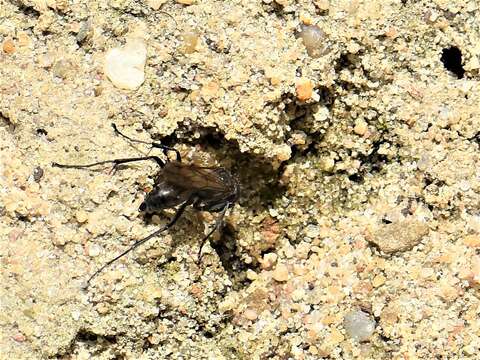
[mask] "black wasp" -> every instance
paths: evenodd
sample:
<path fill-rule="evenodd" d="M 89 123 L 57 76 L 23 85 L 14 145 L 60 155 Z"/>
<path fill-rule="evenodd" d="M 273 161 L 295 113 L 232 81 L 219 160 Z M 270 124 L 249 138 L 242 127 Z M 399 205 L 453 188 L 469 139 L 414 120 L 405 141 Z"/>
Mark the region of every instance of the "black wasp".
<path fill-rule="evenodd" d="M 221 224 L 227 210 L 233 206 L 239 197 L 240 187 L 238 182 L 229 171 L 220 167 L 203 167 L 182 163 L 181 156 L 177 149 L 153 142 L 149 142 L 133 139 L 119 131 L 116 125 L 111 123 L 115 133 L 130 141 L 149 145 L 153 148 L 160 148 L 165 155 L 166 161 L 154 155 L 101 161 L 84 165 L 69 165 L 53 163 L 52 166 L 62 168 L 73 168 L 77 169 L 93 167 L 106 164 L 113 164 L 113 172 L 117 169 L 119 165 L 132 162 L 148 160 L 153 160 L 159 165 L 160 169 L 156 175 L 153 188 L 146 196 L 139 209 L 147 213 L 156 213 L 164 209 L 178 207 L 174 216 L 166 225 L 144 238 L 136 242 L 128 249 L 108 262 L 100 268 L 88 279 L 86 286 L 88 287 L 92 279 L 108 266 L 134 249 L 173 226 L 182 215 L 187 206 L 191 205 L 196 210 L 201 211 L 218 212 L 219 214 L 213 226 L 201 242 L 198 255 L 200 261 L 202 249 L 206 241 Z M 169 151 L 175 153 L 175 160 L 171 161 L 168 156 Z"/>

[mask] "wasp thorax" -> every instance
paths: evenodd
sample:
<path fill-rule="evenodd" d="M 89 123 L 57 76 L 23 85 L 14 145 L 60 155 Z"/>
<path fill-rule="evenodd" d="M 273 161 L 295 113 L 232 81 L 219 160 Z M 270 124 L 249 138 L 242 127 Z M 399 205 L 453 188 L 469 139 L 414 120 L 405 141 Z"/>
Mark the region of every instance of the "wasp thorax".
<path fill-rule="evenodd" d="M 144 211 L 148 213 L 159 211 L 165 209 L 174 207 L 185 201 L 184 196 L 171 186 L 167 186 L 163 186 L 154 188 L 150 193 L 148 193 L 145 199 L 140 206 L 139 210 Z"/>

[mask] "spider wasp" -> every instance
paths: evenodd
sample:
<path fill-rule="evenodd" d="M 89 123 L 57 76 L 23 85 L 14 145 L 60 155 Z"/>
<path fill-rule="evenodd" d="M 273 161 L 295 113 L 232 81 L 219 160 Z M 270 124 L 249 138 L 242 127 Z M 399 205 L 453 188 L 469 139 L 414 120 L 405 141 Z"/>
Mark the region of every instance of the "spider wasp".
<path fill-rule="evenodd" d="M 52 163 L 53 167 L 79 169 L 95 167 L 100 165 L 113 164 L 112 172 L 116 170 L 122 164 L 153 159 L 160 168 L 155 177 L 153 189 L 148 193 L 138 210 L 148 214 L 157 213 L 162 210 L 177 207 L 175 214 L 166 225 L 140 240 L 137 241 L 126 250 L 106 263 L 90 276 L 86 283 L 86 288 L 95 277 L 107 267 L 136 248 L 170 228 L 177 222 L 188 206 L 192 206 L 195 210 L 219 213 L 214 225 L 202 239 L 198 253 L 198 261 L 201 260 L 202 248 L 208 239 L 221 225 L 228 209 L 233 207 L 240 195 L 240 185 L 236 178 L 227 170 L 221 167 L 203 167 L 191 164 L 182 163 L 180 152 L 176 149 L 154 142 L 148 142 L 131 138 L 119 131 L 116 125 L 111 123 L 116 134 L 132 142 L 143 143 L 162 150 L 166 161 L 155 155 L 108 160 L 82 165 L 72 165 Z M 168 152 L 173 152 L 176 160 L 169 160 Z"/>

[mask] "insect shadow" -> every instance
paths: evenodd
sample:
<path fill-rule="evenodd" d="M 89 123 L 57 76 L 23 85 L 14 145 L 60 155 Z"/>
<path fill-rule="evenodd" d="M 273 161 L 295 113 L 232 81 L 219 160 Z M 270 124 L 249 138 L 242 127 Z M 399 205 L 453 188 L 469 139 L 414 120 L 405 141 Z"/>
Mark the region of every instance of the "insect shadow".
<path fill-rule="evenodd" d="M 71 165 L 52 163 L 53 167 L 80 169 L 94 167 L 107 164 L 113 164 L 112 172 L 116 171 L 121 164 L 140 161 L 151 160 L 155 161 L 160 168 L 156 175 L 153 188 L 146 196 L 138 210 L 148 214 L 157 213 L 165 209 L 178 207 L 173 217 L 166 225 L 140 240 L 136 242 L 126 250 L 106 263 L 90 276 L 86 283 L 85 288 L 89 286 L 91 281 L 107 267 L 139 246 L 173 226 L 182 215 L 187 206 L 191 205 L 195 210 L 219 213 L 214 225 L 202 239 L 198 253 L 198 263 L 201 259 L 202 249 L 208 239 L 221 225 L 228 209 L 234 206 L 240 196 L 240 186 L 237 179 L 228 171 L 221 167 L 203 167 L 183 163 L 179 151 L 174 148 L 153 142 L 148 142 L 131 138 L 119 131 L 116 125 L 111 123 L 115 133 L 130 141 L 149 145 L 153 148 L 162 149 L 166 161 L 155 155 L 108 160 L 82 165 Z M 168 156 L 169 151 L 175 153 L 175 160 L 170 160 Z"/>

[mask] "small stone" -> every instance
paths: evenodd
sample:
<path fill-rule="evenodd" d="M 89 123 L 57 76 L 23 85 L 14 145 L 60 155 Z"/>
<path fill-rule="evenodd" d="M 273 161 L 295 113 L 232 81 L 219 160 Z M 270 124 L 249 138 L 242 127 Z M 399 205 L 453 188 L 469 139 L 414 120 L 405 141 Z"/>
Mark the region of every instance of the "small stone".
<path fill-rule="evenodd" d="M 183 41 L 182 51 L 186 54 L 191 54 L 195 52 L 200 39 L 199 38 L 199 34 L 195 32 L 186 32 L 181 36 Z M 218 84 L 215 85 L 218 87 Z"/>
<path fill-rule="evenodd" d="M 395 305 L 390 305 L 385 308 L 384 309 L 381 314 L 381 322 L 383 322 L 391 326 L 398 322 L 399 317 L 398 314 L 399 312 Z"/>
<path fill-rule="evenodd" d="M 89 20 L 82 22 L 82 23 L 78 32 L 76 36 L 76 42 L 80 44 L 84 42 L 90 37 L 91 37 L 93 32 L 92 25 L 90 19 Z"/>
<path fill-rule="evenodd" d="M 64 246 L 66 244 L 66 240 L 64 236 L 58 234 L 54 234 L 54 236 L 52 238 L 52 243 L 55 245 L 60 246 Z"/>
<path fill-rule="evenodd" d="M 71 313 L 72 318 L 76 321 L 78 321 L 79 320 L 81 316 L 81 312 L 78 310 L 73 310 Z"/>
<path fill-rule="evenodd" d="M 327 337 L 326 342 L 330 344 L 335 345 L 340 344 L 343 340 L 344 342 L 344 337 L 340 331 L 338 329 L 334 328 L 331 332 L 329 337 Z"/>
<path fill-rule="evenodd" d="M 249 320 L 253 321 L 257 319 L 258 315 L 256 311 L 252 309 L 246 309 L 244 312 L 244 317 Z"/>
<path fill-rule="evenodd" d="M 18 333 L 14 335 L 13 334 L 12 339 L 17 342 L 22 342 L 26 341 L 26 337 L 25 335 L 21 333 Z"/>
<path fill-rule="evenodd" d="M 201 95 L 205 98 L 210 98 L 217 97 L 219 94 L 220 90 L 220 86 L 218 82 L 212 81 L 203 86 L 201 90 Z"/>
<path fill-rule="evenodd" d="M 290 143 L 294 145 L 304 145 L 306 144 L 307 136 L 303 131 L 296 131 L 294 132 L 293 132 L 289 140 Z"/>
<path fill-rule="evenodd" d="M 38 56 L 38 65 L 43 68 L 48 68 L 52 66 L 55 60 L 55 58 L 53 54 L 51 53 L 47 53 Z"/>
<path fill-rule="evenodd" d="M 471 283 L 475 284 L 476 285 L 480 284 L 480 259 L 478 258 L 473 258 L 471 264 Z"/>
<path fill-rule="evenodd" d="M 92 243 L 88 245 L 87 250 L 87 254 L 91 257 L 95 257 L 99 255 L 101 250 L 99 246 L 100 245 L 94 244 L 96 243 Z"/>
<path fill-rule="evenodd" d="M 261 233 L 262 237 L 266 244 L 274 246 L 275 245 L 277 240 L 281 233 L 281 230 L 276 220 L 270 217 L 266 217 L 264 221 L 262 223 Z"/>
<path fill-rule="evenodd" d="M 423 237 L 428 234 L 429 228 L 426 223 L 416 220 L 404 220 L 393 223 L 380 225 L 374 232 L 372 238 L 368 240 L 375 244 L 385 253 L 389 254 L 397 252 L 406 251 L 412 248 L 419 243 L 420 243 Z"/>
<path fill-rule="evenodd" d="M 308 349 L 309 353 L 311 353 L 312 355 L 316 355 L 320 352 L 318 352 L 318 348 L 313 345 L 310 345 Z"/>
<path fill-rule="evenodd" d="M 107 314 L 110 310 L 110 309 L 105 303 L 101 303 L 97 305 L 96 309 L 98 313 L 102 315 Z"/>
<path fill-rule="evenodd" d="M 320 232 L 319 226 L 311 224 L 307 226 L 304 231 L 306 236 L 312 239 L 316 238 L 319 236 Z"/>
<path fill-rule="evenodd" d="M 307 272 L 307 271 L 304 265 L 298 263 L 294 263 L 293 266 L 293 273 L 297 276 L 305 275 Z"/>
<path fill-rule="evenodd" d="M 445 301 L 452 302 L 460 295 L 458 289 L 455 287 L 450 285 L 450 284 L 444 282 L 442 283 L 441 283 L 439 288 L 440 290 L 440 295 Z"/>
<path fill-rule="evenodd" d="M 464 353 L 470 356 L 473 356 L 474 354 L 478 354 L 478 349 L 473 345 L 471 344 L 466 346 L 462 349 Z"/>
<path fill-rule="evenodd" d="M 335 160 L 331 157 L 325 157 L 320 159 L 319 164 L 320 169 L 326 172 L 331 172 L 334 168 L 335 164 Z"/>
<path fill-rule="evenodd" d="M 469 247 L 480 247 L 480 235 L 478 234 L 473 234 L 471 235 L 467 235 L 463 240 L 464 245 L 468 246 Z"/>
<path fill-rule="evenodd" d="M 277 146 L 275 150 L 277 159 L 282 162 L 287 160 L 290 159 L 292 153 L 291 148 L 288 144 L 285 144 Z"/>
<path fill-rule="evenodd" d="M 196 284 L 195 284 L 190 287 L 190 293 L 195 297 L 198 299 L 202 298 L 202 297 L 204 293 L 204 289 Z"/>
<path fill-rule="evenodd" d="M 147 55 L 147 49 L 144 41 L 140 38 L 129 38 L 124 47 L 113 48 L 108 51 L 105 57 L 104 71 L 106 75 L 116 87 L 129 90 L 135 90 L 142 85 L 145 79 L 144 69 Z"/>
<path fill-rule="evenodd" d="M 23 32 L 19 32 L 17 35 L 19 47 L 27 47 L 31 45 L 31 39 L 28 34 L 29 33 Z"/>
<path fill-rule="evenodd" d="M 462 180 L 461 182 L 460 180 L 459 186 L 460 190 L 464 191 L 465 192 L 469 191 L 471 188 L 470 182 L 466 180 Z"/>
<path fill-rule="evenodd" d="M 313 92 L 313 82 L 308 79 L 303 78 L 299 80 L 298 81 L 296 85 L 296 92 L 297 98 L 298 100 L 303 102 L 308 100 L 312 98 Z"/>
<path fill-rule="evenodd" d="M 85 223 L 88 219 L 88 215 L 86 211 L 82 210 L 78 210 L 75 215 L 76 220 L 80 223 Z"/>
<path fill-rule="evenodd" d="M 5 52 L 7 54 L 11 54 L 15 52 L 15 48 L 14 44 L 12 40 L 8 39 L 9 40 L 4 41 L 2 46 L 3 52 Z"/>
<path fill-rule="evenodd" d="M 197 1 L 195 0 L 176 0 L 177 3 L 184 5 L 191 5 L 195 3 Z"/>
<path fill-rule="evenodd" d="M 305 295 L 305 290 L 301 288 L 297 288 L 292 292 L 291 297 L 293 301 L 298 302 L 304 299 Z"/>
<path fill-rule="evenodd" d="M 149 343 L 153 345 L 157 345 L 159 344 L 161 340 L 161 336 L 160 335 L 155 333 L 148 337 L 148 339 Z"/>
<path fill-rule="evenodd" d="M 268 253 L 264 255 L 261 265 L 263 267 L 261 268 L 266 270 L 272 268 L 275 263 L 276 263 L 277 259 L 277 255 L 274 253 Z"/>
<path fill-rule="evenodd" d="M 480 59 L 478 55 L 474 56 L 472 56 L 472 58 L 468 61 L 467 62 L 464 67 L 466 69 L 464 70 L 470 71 L 475 70 L 480 68 Z"/>
<path fill-rule="evenodd" d="M 252 280 L 252 281 L 257 279 L 258 278 L 258 274 L 254 271 L 250 269 L 248 269 L 246 273 L 246 275 L 247 279 Z"/>
<path fill-rule="evenodd" d="M 307 259 L 311 249 L 311 244 L 303 241 L 295 248 L 296 256 L 300 259 Z"/>
<path fill-rule="evenodd" d="M 273 279 L 279 282 L 284 282 L 288 280 L 288 269 L 286 265 L 284 264 L 278 264 L 272 274 Z"/>
<path fill-rule="evenodd" d="M 367 124 L 364 120 L 358 119 L 355 122 L 354 131 L 357 135 L 364 136 L 368 129 L 368 125 Z"/>
<path fill-rule="evenodd" d="M 44 170 L 42 168 L 37 166 L 33 171 L 33 177 L 35 182 L 39 182 L 43 176 L 44 174 Z"/>
<path fill-rule="evenodd" d="M 386 280 L 385 276 L 381 275 L 378 275 L 373 279 L 372 284 L 375 288 L 378 287 L 382 286 L 385 282 Z"/>
<path fill-rule="evenodd" d="M 63 59 L 58 60 L 60 61 L 55 62 L 55 63 L 52 68 L 53 77 L 54 76 L 58 78 L 65 79 L 70 78 L 74 70 L 70 61 Z"/>
<path fill-rule="evenodd" d="M 158 10 L 163 4 L 167 2 L 167 0 L 147 0 L 147 4 L 154 10 Z"/>
<path fill-rule="evenodd" d="M 317 8 L 323 11 L 327 11 L 329 8 L 330 7 L 329 0 L 314 0 L 314 3 Z"/>
<path fill-rule="evenodd" d="M 302 40 L 309 56 L 313 58 L 317 58 L 324 55 L 328 52 L 328 45 L 326 42 L 327 38 L 325 32 L 317 26 L 313 25 L 308 25 L 302 24 L 301 29 L 298 35 Z"/>
<path fill-rule="evenodd" d="M 376 323 L 368 314 L 360 310 L 356 310 L 349 313 L 345 316 L 343 323 L 344 328 L 348 336 L 359 342 L 368 340 L 373 333 L 375 329 Z"/>

